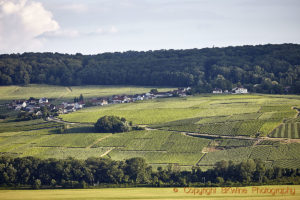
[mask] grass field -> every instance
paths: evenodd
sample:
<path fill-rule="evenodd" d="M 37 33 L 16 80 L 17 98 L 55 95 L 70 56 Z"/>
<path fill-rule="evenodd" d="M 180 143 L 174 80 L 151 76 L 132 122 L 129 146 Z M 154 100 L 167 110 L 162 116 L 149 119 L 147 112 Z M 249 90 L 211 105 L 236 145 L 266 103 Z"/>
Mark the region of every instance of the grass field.
<path fill-rule="evenodd" d="M 184 200 L 204 198 L 209 199 L 267 199 L 271 200 L 276 199 L 300 199 L 300 185 L 273 185 L 271 186 L 257 186 L 245 187 L 223 188 L 216 188 L 212 187 L 208 188 L 139 188 L 118 188 L 96 189 L 75 189 L 69 190 L 65 189 L 53 190 L 0 190 L 0 200 L 30 200 L 34 199 L 36 200 L 69 199 L 79 200 L 83 199 L 86 200 L 103 199 L 107 200 L 134 199 L 144 200 L 148 199 L 159 200 L 184 199 Z"/>

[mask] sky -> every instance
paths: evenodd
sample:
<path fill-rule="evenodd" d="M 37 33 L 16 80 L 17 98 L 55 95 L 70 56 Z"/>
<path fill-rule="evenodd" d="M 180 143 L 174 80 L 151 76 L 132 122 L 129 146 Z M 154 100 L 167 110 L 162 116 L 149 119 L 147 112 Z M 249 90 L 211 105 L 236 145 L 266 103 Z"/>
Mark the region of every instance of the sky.
<path fill-rule="evenodd" d="M 232 46 L 265 44 L 300 43 L 300 0 L 294 0 L 71 0 L 0 0 L 0 54 L 31 52 L 48 52 L 94 54 L 106 52 L 121 52 L 130 50 L 141 51 L 164 49 L 183 49 Z"/>

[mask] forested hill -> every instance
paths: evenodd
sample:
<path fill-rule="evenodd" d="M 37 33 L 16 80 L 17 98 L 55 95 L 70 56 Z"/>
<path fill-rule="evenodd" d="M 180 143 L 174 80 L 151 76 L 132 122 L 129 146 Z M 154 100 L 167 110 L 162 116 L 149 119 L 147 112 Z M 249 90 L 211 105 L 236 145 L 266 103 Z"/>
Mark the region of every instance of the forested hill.
<path fill-rule="evenodd" d="M 280 45 L 267 45 L 214 48 L 179 50 L 162 50 L 142 52 L 130 51 L 122 53 L 106 53 L 95 55 L 85 55 L 79 54 L 73 55 L 53 53 L 31 53 L 4 55 L 0 55 L 0 85 L 40 83 L 62 85 L 82 85 L 80 84 L 119 85 L 184 86 L 193 86 L 199 92 L 211 92 L 212 88 L 230 89 L 234 86 L 238 85 L 242 85 L 252 92 L 273 93 L 300 93 L 300 45 L 296 44 L 284 44 Z"/>

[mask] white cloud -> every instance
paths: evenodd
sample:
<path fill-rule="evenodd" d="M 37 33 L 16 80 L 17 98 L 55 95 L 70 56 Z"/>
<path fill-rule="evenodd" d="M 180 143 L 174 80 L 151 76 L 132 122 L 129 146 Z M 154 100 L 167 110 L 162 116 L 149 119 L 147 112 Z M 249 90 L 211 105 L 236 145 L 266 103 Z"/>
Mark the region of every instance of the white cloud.
<path fill-rule="evenodd" d="M 65 10 L 71 11 L 77 13 L 79 13 L 80 14 L 88 11 L 88 7 L 86 5 L 82 4 L 68 4 L 70 5 L 65 5 L 60 7 L 60 9 Z"/>
<path fill-rule="evenodd" d="M 92 33 L 94 34 L 114 34 L 120 31 L 114 26 L 109 26 L 111 27 L 101 27 L 97 28 L 95 32 Z"/>
<path fill-rule="evenodd" d="M 45 40 L 59 39 L 64 38 L 62 39 L 79 38 L 88 37 L 92 36 L 105 35 L 110 35 L 118 33 L 120 31 L 114 26 L 106 26 L 104 27 L 100 27 L 95 30 L 91 31 L 86 31 L 86 32 L 73 29 L 58 29 L 60 30 L 45 32 L 37 37 Z"/>
<path fill-rule="evenodd" d="M 52 13 L 46 10 L 41 3 L 30 0 L 0 0 L 0 52 L 7 53 L 15 52 L 32 51 L 37 51 L 42 45 L 42 43 L 38 36 L 48 32 L 59 30 L 59 26 L 57 22 L 53 19 Z"/>
<path fill-rule="evenodd" d="M 39 38 L 75 38 L 80 36 L 80 35 L 79 31 L 75 30 L 68 29 L 64 30 L 60 29 L 58 30 L 49 32 L 45 32 L 45 33 L 39 36 Z"/>

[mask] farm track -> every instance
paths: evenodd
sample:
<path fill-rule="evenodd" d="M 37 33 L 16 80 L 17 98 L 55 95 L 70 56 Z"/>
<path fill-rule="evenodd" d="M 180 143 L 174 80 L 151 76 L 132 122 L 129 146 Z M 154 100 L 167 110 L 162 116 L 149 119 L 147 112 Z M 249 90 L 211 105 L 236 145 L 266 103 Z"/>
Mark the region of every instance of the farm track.
<path fill-rule="evenodd" d="M 85 148 L 87 149 L 91 148 L 93 146 L 103 140 L 113 135 L 107 135 L 107 136 L 100 138 Z M 115 148 L 114 146 L 113 148 Z"/>
<path fill-rule="evenodd" d="M 262 141 L 263 140 L 259 138 L 259 139 L 254 142 L 252 146 L 256 146 L 258 143 Z"/>
<path fill-rule="evenodd" d="M 60 128 L 60 126 L 51 126 L 53 127 L 48 127 L 38 128 L 34 129 L 24 130 L 22 131 L 35 131 L 40 130 L 47 129 Z"/>
<path fill-rule="evenodd" d="M 196 166 L 200 166 L 199 165 L 201 161 L 207 154 L 208 153 L 204 153 L 196 164 Z"/>
<path fill-rule="evenodd" d="M 66 89 L 68 92 L 72 92 L 72 88 L 70 87 L 66 87 Z"/>
<path fill-rule="evenodd" d="M 158 153 L 156 152 L 161 153 L 169 153 L 165 150 L 121 150 L 119 151 L 126 152 L 132 152 L 143 153 L 147 153 L 151 152 Z"/>
<path fill-rule="evenodd" d="M 75 124 L 82 125 L 93 125 L 93 123 L 88 123 L 74 122 L 70 122 L 59 119 L 59 118 L 50 117 L 46 120 L 50 121 L 54 121 L 55 122 L 67 124 L 72 125 L 77 125 Z"/>
<path fill-rule="evenodd" d="M 102 157 L 103 157 L 111 152 L 115 147 L 113 147 L 113 148 L 107 151 L 101 155 L 99 156 Z"/>

